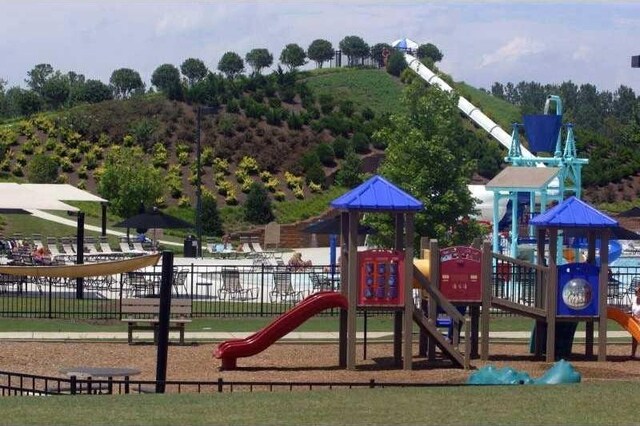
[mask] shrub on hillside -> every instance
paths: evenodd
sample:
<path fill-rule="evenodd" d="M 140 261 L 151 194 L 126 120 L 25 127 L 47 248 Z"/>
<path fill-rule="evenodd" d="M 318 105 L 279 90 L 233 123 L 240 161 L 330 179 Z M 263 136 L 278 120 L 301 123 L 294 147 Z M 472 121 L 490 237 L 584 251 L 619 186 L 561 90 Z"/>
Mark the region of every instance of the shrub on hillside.
<path fill-rule="evenodd" d="M 387 63 L 386 69 L 389 74 L 399 77 L 404 69 L 407 68 L 407 64 L 402 52 L 394 50 L 389 57 Z"/>
<path fill-rule="evenodd" d="M 353 135 L 352 141 L 353 147 L 356 153 L 361 154 L 365 154 L 370 151 L 369 147 L 370 141 L 366 134 L 358 132 Z"/>
<path fill-rule="evenodd" d="M 334 152 L 335 157 L 340 159 L 344 159 L 349 146 L 349 142 L 346 138 L 342 136 L 337 136 L 332 143 L 332 147 Z"/>
<path fill-rule="evenodd" d="M 54 183 L 58 177 L 59 165 L 56 159 L 46 155 L 41 154 L 37 154 L 32 157 L 27 169 L 27 177 L 30 183 Z"/>
<path fill-rule="evenodd" d="M 323 165 L 331 167 L 335 164 L 334 158 L 335 160 L 335 155 L 334 151 L 332 147 L 329 143 L 321 143 L 316 148 L 316 152 L 319 160 Z"/>

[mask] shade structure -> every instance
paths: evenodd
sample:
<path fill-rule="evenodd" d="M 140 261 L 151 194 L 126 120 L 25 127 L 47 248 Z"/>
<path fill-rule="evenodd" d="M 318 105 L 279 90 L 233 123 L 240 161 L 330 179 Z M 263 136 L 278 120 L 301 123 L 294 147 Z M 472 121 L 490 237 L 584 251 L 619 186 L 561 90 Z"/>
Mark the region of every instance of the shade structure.
<path fill-rule="evenodd" d="M 632 208 L 622 212 L 617 216 L 619 217 L 634 218 L 640 218 L 640 207 L 632 207 Z"/>
<path fill-rule="evenodd" d="M 15 183 L 0 183 L 0 210 L 4 213 L 24 213 L 30 210 L 56 210 L 76 212 L 80 209 L 62 202 L 52 196 L 50 197 L 45 194 L 39 193 L 22 185 Z"/>
<path fill-rule="evenodd" d="M 414 50 L 418 48 L 419 47 L 418 43 L 410 39 L 405 37 L 405 38 L 398 39 L 392 42 L 391 46 L 398 49 L 402 49 L 407 50 L 409 49 Z"/>
<path fill-rule="evenodd" d="M 164 213 L 156 208 L 148 211 L 128 218 L 114 225 L 115 227 L 132 228 L 143 228 L 148 229 L 152 228 L 157 229 L 169 229 L 192 228 L 195 226 L 194 225 L 177 217 L 171 216 Z"/>
<path fill-rule="evenodd" d="M 307 233 L 324 234 L 340 234 L 340 216 L 334 216 L 334 217 L 318 221 L 304 228 L 303 232 Z M 376 234 L 376 230 L 366 225 L 360 224 L 358 227 L 358 235 Z"/>
<path fill-rule="evenodd" d="M 621 240 L 640 240 L 640 234 L 628 229 L 621 226 L 610 228 L 611 238 Z M 563 235 L 566 237 L 572 237 L 585 239 L 587 233 L 583 230 L 579 230 L 567 228 L 563 230 Z"/>

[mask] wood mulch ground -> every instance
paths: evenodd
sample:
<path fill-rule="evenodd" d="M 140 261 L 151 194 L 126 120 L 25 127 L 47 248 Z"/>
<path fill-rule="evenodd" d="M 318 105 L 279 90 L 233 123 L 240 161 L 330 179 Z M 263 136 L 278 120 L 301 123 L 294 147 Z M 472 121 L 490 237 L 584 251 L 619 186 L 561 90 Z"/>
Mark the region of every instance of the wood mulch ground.
<path fill-rule="evenodd" d="M 408 371 L 393 367 L 391 344 L 376 343 L 367 345 L 367 360 L 363 359 L 363 344 L 358 344 L 357 371 L 347 371 L 337 367 L 338 343 L 308 344 L 279 343 L 253 357 L 238 359 L 238 369 L 233 371 L 219 371 L 220 361 L 211 356 L 217 344 L 211 343 L 201 343 L 185 346 L 169 346 L 167 380 L 180 380 L 214 381 L 220 378 L 235 381 L 367 381 L 371 379 L 385 382 L 464 383 L 471 372 L 451 367 L 444 359 L 436 365 L 428 365 L 423 358 L 414 355 L 414 370 Z M 67 367 L 89 366 L 112 367 L 131 367 L 141 370 L 141 374 L 131 379 L 154 380 L 156 371 L 156 347 L 152 345 L 96 342 L 21 342 L 1 341 L 0 346 L 0 370 L 40 375 L 64 377 L 58 370 Z M 608 348 L 609 361 L 602 363 L 585 360 L 583 345 L 573 345 L 574 354 L 569 361 L 582 375 L 583 381 L 606 379 L 611 380 L 640 380 L 640 359 L 631 359 L 630 354 L 630 344 L 610 344 Z M 534 360 L 528 353 L 528 345 L 524 343 L 514 344 L 492 344 L 490 364 L 500 367 L 508 366 L 526 372 L 534 378 L 543 374 L 553 364 Z M 472 365 L 477 368 L 487 364 L 478 360 L 473 360 Z"/>

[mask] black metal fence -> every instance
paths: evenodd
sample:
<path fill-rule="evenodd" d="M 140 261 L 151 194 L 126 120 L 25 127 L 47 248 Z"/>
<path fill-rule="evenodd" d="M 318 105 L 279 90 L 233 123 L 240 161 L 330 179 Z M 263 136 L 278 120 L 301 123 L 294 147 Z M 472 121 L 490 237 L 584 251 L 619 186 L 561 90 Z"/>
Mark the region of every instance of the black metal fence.
<path fill-rule="evenodd" d="M 329 266 L 314 266 L 298 270 L 264 264 L 238 266 L 190 264 L 174 268 L 173 297 L 191 299 L 193 317 L 273 316 L 281 314 L 308 295 L 321 290 L 340 290 L 339 271 L 329 272 Z M 147 270 L 103 277 L 92 277 L 80 282 L 82 298 L 77 298 L 79 283 L 74 279 L 23 277 L 0 275 L 0 317 L 79 319 L 121 319 L 120 305 L 123 298 L 157 296 L 159 291 L 160 267 Z M 508 274 L 503 270 L 493 270 L 492 295 L 511 299 L 515 302 L 535 307 L 535 270 L 511 264 Z M 636 287 L 640 285 L 640 266 L 613 267 L 608 289 L 608 304 L 621 306 L 630 305 Z M 339 309 L 325 311 L 320 315 L 335 315 Z"/>
<path fill-rule="evenodd" d="M 252 265 L 237 266 L 219 265 L 195 265 L 175 266 L 173 277 L 173 297 L 191 299 L 193 317 L 216 316 L 270 316 L 282 314 L 309 294 L 324 290 L 339 290 L 340 282 L 338 270 L 331 273 L 329 266 L 315 266 L 298 269 L 261 263 Z M 123 298 L 158 296 L 162 269 L 158 267 L 118 275 L 87 278 L 80 283 L 75 279 L 71 279 L 0 275 L 0 317 L 100 319 L 117 319 L 121 317 L 120 306 Z M 82 298 L 77 297 L 80 284 Z M 333 315 L 331 309 L 323 315 Z"/>
<path fill-rule="evenodd" d="M 14 396 L 73 395 L 88 394 L 92 395 L 109 394 L 155 393 L 158 382 L 154 380 L 117 380 L 109 379 L 99 380 L 88 378 L 84 379 L 73 376 L 66 378 L 0 371 L 0 396 Z M 380 382 L 373 379 L 359 382 L 283 381 L 227 381 L 219 377 L 216 381 L 184 381 L 170 380 L 164 381 L 164 388 L 166 393 L 212 393 L 235 392 L 264 392 L 312 390 L 350 389 L 359 388 L 434 387 L 449 387 L 468 386 L 464 384 L 409 382 Z"/>

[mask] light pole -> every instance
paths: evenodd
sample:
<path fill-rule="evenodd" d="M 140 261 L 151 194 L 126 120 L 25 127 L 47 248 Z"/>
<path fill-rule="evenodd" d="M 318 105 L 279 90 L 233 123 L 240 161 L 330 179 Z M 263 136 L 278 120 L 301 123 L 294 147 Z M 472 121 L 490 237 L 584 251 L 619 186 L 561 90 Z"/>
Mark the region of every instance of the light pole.
<path fill-rule="evenodd" d="M 204 107 L 198 106 L 197 109 L 196 132 L 196 232 L 197 244 L 196 257 L 202 257 L 202 247 L 201 243 L 202 235 L 201 208 L 201 197 L 202 193 L 201 188 L 201 116 L 204 114 L 208 114 L 215 113 L 217 109 L 213 107 Z"/>

